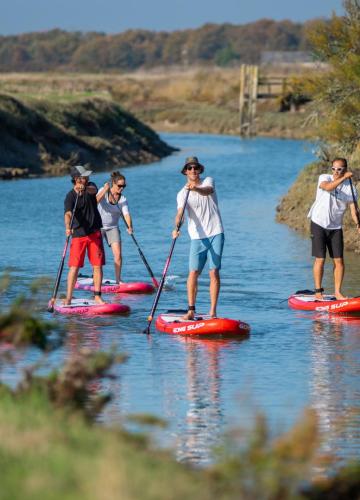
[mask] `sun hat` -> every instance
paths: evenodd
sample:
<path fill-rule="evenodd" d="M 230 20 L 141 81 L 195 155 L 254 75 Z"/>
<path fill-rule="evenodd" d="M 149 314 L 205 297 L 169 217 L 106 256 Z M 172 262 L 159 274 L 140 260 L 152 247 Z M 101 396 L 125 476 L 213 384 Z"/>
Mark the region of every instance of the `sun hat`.
<path fill-rule="evenodd" d="M 204 170 L 204 166 L 201 164 L 196 156 L 192 156 L 194 157 L 190 157 L 186 158 L 185 163 L 181 171 L 181 173 L 185 175 L 186 167 L 189 165 L 196 165 L 200 167 L 200 172 L 201 174 Z"/>
<path fill-rule="evenodd" d="M 86 170 L 83 166 L 79 165 L 72 167 L 71 170 L 70 174 L 72 178 L 79 177 L 89 177 L 92 173 L 92 171 L 88 170 Z"/>

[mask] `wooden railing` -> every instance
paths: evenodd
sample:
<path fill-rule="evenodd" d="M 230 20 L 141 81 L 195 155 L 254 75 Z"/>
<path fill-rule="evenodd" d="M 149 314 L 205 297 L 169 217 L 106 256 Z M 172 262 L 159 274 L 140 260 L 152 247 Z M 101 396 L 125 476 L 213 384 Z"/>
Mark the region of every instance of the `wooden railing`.
<path fill-rule="evenodd" d="M 287 78 L 279 76 L 267 76 L 259 78 L 259 67 L 254 65 L 240 65 L 240 72 L 239 110 L 239 128 L 241 136 L 251 136 L 256 135 L 256 112 L 258 99 L 272 99 L 280 97 L 286 93 L 287 87 Z"/>

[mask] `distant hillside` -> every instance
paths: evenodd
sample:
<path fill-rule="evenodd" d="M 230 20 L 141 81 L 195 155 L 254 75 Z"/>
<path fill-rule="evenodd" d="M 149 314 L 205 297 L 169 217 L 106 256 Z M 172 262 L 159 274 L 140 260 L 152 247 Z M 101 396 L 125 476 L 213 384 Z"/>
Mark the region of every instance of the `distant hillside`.
<path fill-rule="evenodd" d="M 90 99 L 64 104 L 39 101 L 30 104 L 0 93 L 0 178 L 8 178 L 26 175 L 60 175 L 69 172 L 69 167 L 77 163 L 88 164 L 95 171 L 111 170 L 119 166 L 151 162 L 170 154 L 175 150 L 162 141 L 155 132 L 111 101 L 99 99 Z"/>
<path fill-rule="evenodd" d="M 207 24 L 200 28 L 170 32 L 156 32 L 141 30 L 130 30 L 122 33 L 111 35 L 93 32 L 86 33 L 78 32 L 68 32 L 57 29 L 46 32 L 32 33 L 14 36 L 0 36 L 0 72 L 49 71 L 59 70 L 96 72 L 101 71 L 125 71 L 159 66 L 180 65 L 187 67 L 193 65 L 209 65 L 228 66 L 238 62 L 251 63 L 259 63 L 262 50 L 274 51 L 281 50 L 292 51 L 308 49 L 305 32 L 307 24 L 295 23 L 287 20 L 278 22 L 273 20 L 265 19 L 243 25 L 221 24 Z"/>

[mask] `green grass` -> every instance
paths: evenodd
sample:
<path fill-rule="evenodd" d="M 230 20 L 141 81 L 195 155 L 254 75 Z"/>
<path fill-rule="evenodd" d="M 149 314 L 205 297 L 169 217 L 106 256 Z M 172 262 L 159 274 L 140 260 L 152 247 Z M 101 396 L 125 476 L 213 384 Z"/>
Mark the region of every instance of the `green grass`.
<path fill-rule="evenodd" d="M 77 498 L 96 499 L 127 498 L 158 499 L 179 498 L 209 498 L 209 489 L 202 473 L 187 468 L 177 463 L 166 453 L 152 451 L 144 439 L 133 438 L 119 430 L 105 429 L 88 424 L 78 415 L 67 415 L 61 410 L 54 411 L 42 392 L 34 390 L 20 397 L 13 397 L 6 390 L 2 390 L 0 396 L 1 403 L 0 416 L 0 499 L 68 499 Z"/>
<path fill-rule="evenodd" d="M 70 412 L 68 408 L 55 408 L 48 398 L 43 386 L 35 384 L 26 390 L 15 394 L 0 386 L 0 499 L 25 500 L 103 499 L 176 500 L 237 500 L 241 499 L 272 500 L 288 500 L 305 499 L 300 490 L 308 480 L 318 444 L 317 424 L 313 413 L 309 412 L 293 430 L 274 441 L 270 440 L 265 420 L 261 418 L 257 419 L 253 431 L 243 435 L 238 446 L 239 435 L 233 434 L 228 444 L 224 447 L 220 463 L 208 469 L 196 469 L 177 463 L 169 452 L 156 450 L 145 437 L 129 435 L 120 428 L 106 428 L 95 425 L 84 419 L 81 412 Z M 331 480 L 332 487 L 345 491 L 350 485 L 355 494 L 360 488 L 359 478 L 360 464 L 354 464 Z M 330 486 L 328 480 L 314 487 L 309 484 L 309 491 L 317 492 L 316 498 L 324 498 L 321 492 Z"/>

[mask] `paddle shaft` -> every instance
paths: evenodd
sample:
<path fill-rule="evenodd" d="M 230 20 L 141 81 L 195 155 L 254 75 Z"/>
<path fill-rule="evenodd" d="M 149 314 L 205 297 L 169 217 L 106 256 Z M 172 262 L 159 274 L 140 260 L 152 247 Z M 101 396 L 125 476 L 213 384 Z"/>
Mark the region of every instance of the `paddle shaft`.
<path fill-rule="evenodd" d="M 351 190 L 352 196 L 355 207 L 355 209 L 357 220 L 358 227 L 360 227 L 360 214 L 358 205 L 355 196 L 352 180 L 350 177 L 349 179 Z"/>
<path fill-rule="evenodd" d="M 66 238 L 66 239 L 61 259 L 57 273 L 53 294 L 48 309 L 49 313 L 54 311 L 54 305 L 58 291 L 62 274 L 65 259 L 69 242 L 71 236 L 71 232 L 70 233 Z M 73 223 L 75 213 L 77 206 L 79 196 L 79 192 L 77 194 L 74 207 L 71 216 L 70 223 L 69 227 L 71 231 Z"/>
<path fill-rule="evenodd" d="M 155 288 L 159 288 L 159 284 L 154 275 L 151 268 L 144 255 L 134 235 L 131 232 L 131 237 L 137 248 L 140 256 L 144 264 L 147 269 L 150 276 L 155 287 Z M 109 194 L 110 193 L 112 198 L 119 210 L 123 221 L 126 226 L 127 229 L 129 229 L 129 226 L 125 218 L 121 208 L 119 206 L 116 202 L 112 194 L 110 188 L 109 190 Z"/>
<path fill-rule="evenodd" d="M 144 333 L 150 334 L 150 327 L 156 310 L 165 281 L 167 272 L 169 267 L 172 256 L 176 242 L 177 238 L 173 238 L 169 254 L 165 264 L 161 280 L 155 297 L 151 311 L 148 317 L 148 324 L 144 332 Z M 176 227 L 176 231 L 178 232 L 182 224 L 185 211 L 190 191 L 191 190 L 187 190 L 183 208 L 181 214 L 179 221 Z"/>

